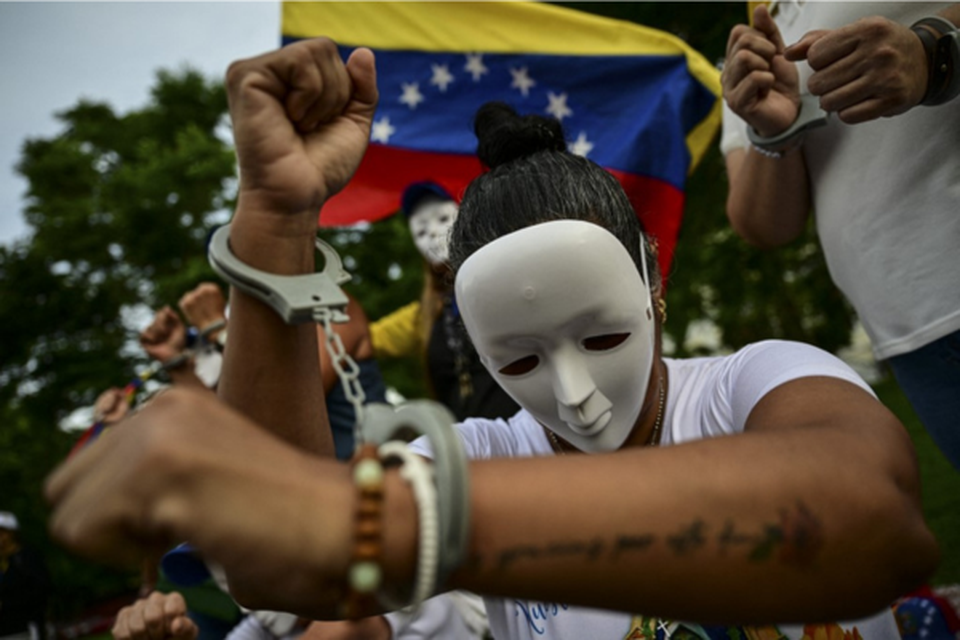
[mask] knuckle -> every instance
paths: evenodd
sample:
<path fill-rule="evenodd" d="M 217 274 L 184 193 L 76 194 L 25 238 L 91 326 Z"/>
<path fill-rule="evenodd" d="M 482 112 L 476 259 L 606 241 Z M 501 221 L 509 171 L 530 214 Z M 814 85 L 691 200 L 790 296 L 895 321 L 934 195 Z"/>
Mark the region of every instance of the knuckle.
<path fill-rule="evenodd" d="M 339 52 L 336 43 L 331 39 L 327 37 L 319 37 L 313 40 L 317 52 L 328 57 L 335 57 L 339 58 Z"/>
<path fill-rule="evenodd" d="M 864 18 L 860 21 L 861 27 L 867 36 L 877 36 L 886 34 L 891 31 L 892 24 L 885 18 L 878 16 L 872 16 Z"/>
<path fill-rule="evenodd" d="M 735 64 L 742 66 L 748 65 L 751 60 L 755 57 L 753 53 L 746 49 L 739 49 L 733 56 Z"/>
<path fill-rule="evenodd" d="M 247 70 L 249 65 L 246 61 L 234 61 L 229 65 L 225 76 L 225 80 L 228 90 L 235 91 L 241 87 L 243 80 L 248 74 Z"/>
<path fill-rule="evenodd" d="M 314 59 L 313 51 L 318 47 L 312 38 L 311 40 L 302 41 L 289 46 L 285 49 L 290 57 L 291 62 L 299 66 L 313 63 Z"/>

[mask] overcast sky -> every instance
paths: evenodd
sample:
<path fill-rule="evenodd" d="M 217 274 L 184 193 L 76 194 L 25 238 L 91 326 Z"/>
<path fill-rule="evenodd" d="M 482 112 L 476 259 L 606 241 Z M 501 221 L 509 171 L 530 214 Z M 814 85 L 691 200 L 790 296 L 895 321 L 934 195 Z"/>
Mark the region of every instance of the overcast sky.
<path fill-rule="evenodd" d="M 157 68 L 176 69 L 188 64 L 211 78 L 221 78 L 230 61 L 276 48 L 280 40 L 280 2 L 7 2 L 0 0 L 0 189 L 0 244 L 7 244 L 28 232 L 21 214 L 26 183 L 13 171 L 26 137 L 49 137 L 61 129 L 53 114 L 74 105 L 81 97 L 109 103 L 118 113 L 143 106 L 147 101 Z"/>

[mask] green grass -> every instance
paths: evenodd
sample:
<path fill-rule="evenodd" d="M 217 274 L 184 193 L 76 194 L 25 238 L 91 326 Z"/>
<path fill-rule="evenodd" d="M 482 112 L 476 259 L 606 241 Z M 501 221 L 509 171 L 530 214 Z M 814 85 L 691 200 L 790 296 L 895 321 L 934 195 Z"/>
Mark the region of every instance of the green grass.
<path fill-rule="evenodd" d="M 907 428 L 916 448 L 921 473 L 923 508 L 927 522 L 940 544 L 941 564 L 931 582 L 934 586 L 960 583 L 960 471 L 955 470 L 940 452 L 922 426 L 907 400 L 892 377 L 888 376 L 886 380 L 874 386 L 879 398 L 897 415 Z"/>

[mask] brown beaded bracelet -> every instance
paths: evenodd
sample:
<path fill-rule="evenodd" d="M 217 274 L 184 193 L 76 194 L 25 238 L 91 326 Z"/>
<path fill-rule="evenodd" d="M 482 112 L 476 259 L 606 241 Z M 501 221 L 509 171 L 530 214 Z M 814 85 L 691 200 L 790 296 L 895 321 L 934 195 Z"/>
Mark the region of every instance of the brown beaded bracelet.
<path fill-rule="evenodd" d="M 342 617 L 349 620 L 356 620 L 376 610 L 376 593 L 382 583 L 382 571 L 380 563 L 382 552 L 382 525 L 384 486 L 384 471 L 378 455 L 377 447 L 372 444 L 363 444 L 356 453 L 352 461 L 353 478 L 358 491 L 357 505 L 355 515 L 355 540 L 347 577 L 347 587 L 341 610 Z"/>

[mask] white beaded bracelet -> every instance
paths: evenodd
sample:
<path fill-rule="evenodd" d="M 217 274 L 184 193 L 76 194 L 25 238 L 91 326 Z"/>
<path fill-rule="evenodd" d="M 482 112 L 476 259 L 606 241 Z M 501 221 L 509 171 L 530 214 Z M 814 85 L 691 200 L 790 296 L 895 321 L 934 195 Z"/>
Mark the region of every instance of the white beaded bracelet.
<path fill-rule="evenodd" d="M 404 442 L 392 441 L 380 445 L 378 452 L 382 461 L 387 462 L 391 458 L 397 458 L 403 463 L 399 471 L 400 475 L 411 487 L 417 507 L 419 522 L 419 535 L 418 556 L 415 582 L 408 604 L 399 604 L 389 595 L 381 591 L 378 597 L 381 603 L 388 609 L 415 609 L 434 594 L 439 566 L 439 523 L 437 494 L 432 466 L 420 456 L 412 452 Z"/>

